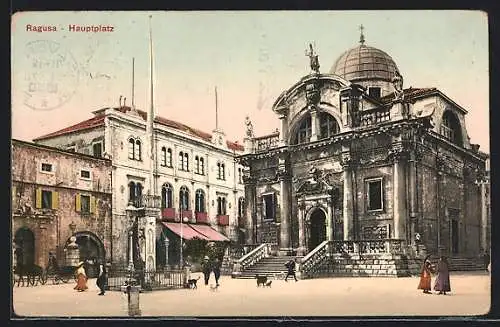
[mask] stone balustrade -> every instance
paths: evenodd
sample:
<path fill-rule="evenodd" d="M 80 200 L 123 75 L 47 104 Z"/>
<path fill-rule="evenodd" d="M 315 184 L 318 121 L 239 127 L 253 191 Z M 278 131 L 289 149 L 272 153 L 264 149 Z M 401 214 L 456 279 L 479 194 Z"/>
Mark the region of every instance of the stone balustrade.
<path fill-rule="evenodd" d="M 233 271 L 232 275 L 234 276 L 237 275 L 246 268 L 250 267 L 257 263 L 263 258 L 268 257 L 271 249 L 270 244 L 263 243 L 239 259 L 234 263 Z"/>

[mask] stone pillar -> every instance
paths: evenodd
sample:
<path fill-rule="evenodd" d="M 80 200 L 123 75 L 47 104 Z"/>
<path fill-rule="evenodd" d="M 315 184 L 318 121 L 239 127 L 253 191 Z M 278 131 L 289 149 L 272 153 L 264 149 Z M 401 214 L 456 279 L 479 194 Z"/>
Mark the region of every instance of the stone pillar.
<path fill-rule="evenodd" d="M 290 248 L 290 212 L 289 208 L 290 204 L 290 196 L 289 179 L 285 176 L 280 176 L 280 207 L 281 211 L 280 232 L 280 247 L 286 252 L 288 252 Z"/>
<path fill-rule="evenodd" d="M 283 114 L 279 116 L 279 117 L 281 124 L 281 128 L 279 141 L 281 146 L 283 146 L 287 144 L 288 140 L 288 126 L 287 115 Z"/>
<path fill-rule="evenodd" d="M 333 218 L 333 204 L 331 199 L 328 199 L 327 214 L 328 215 L 327 218 L 327 238 L 325 238 L 329 241 L 333 241 L 333 235 L 334 237 L 333 229 L 334 225 Z"/>
<path fill-rule="evenodd" d="M 161 211 L 159 209 L 147 208 L 146 211 L 146 217 L 143 217 L 144 222 L 145 244 L 145 252 L 146 252 L 144 256 L 146 264 L 146 271 L 156 271 L 156 221 L 160 219 L 160 215 Z"/>
<path fill-rule="evenodd" d="M 407 197 L 406 180 L 402 149 L 393 149 L 393 208 L 394 230 L 394 239 L 405 239 L 406 227 L 406 216 L 407 210 L 406 205 Z"/>
<path fill-rule="evenodd" d="M 318 140 L 319 135 L 318 131 L 319 127 L 319 117 L 317 113 L 318 113 L 316 109 L 314 109 L 310 111 L 311 117 L 311 136 L 310 141 L 313 142 Z"/>
<path fill-rule="evenodd" d="M 255 183 L 245 183 L 245 199 L 246 209 L 245 207 L 246 215 L 246 222 L 245 227 L 246 235 L 246 244 L 255 244 L 254 235 L 254 222 L 253 220 L 255 212 L 254 213 L 255 207 Z"/>
<path fill-rule="evenodd" d="M 343 189 L 343 228 L 344 240 L 354 240 L 353 219 L 353 193 L 352 186 L 353 188 L 352 171 L 352 159 L 349 152 L 342 152 L 343 178 L 344 182 Z"/>
<path fill-rule="evenodd" d="M 298 254 L 302 255 L 306 255 L 305 238 L 305 225 L 304 227 L 305 221 L 305 205 L 304 203 L 300 203 L 298 207 L 299 213 L 298 220 L 299 228 L 298 235 L 299 249 Z"/>
<path fill-rule="evenodd" d="M 67 266 L 77 266 L 80 260 L 79 248 L 77 243 L 76 242 L 76 237 L 71 235 L 70 240 L 70 244 L 67 245 L 65 255 L 66 253 L 65 261 Z"/>
<path fill-rule="evenodd" d="M 481 248 L 489 253 L 489 250 L 487 242 L 488 225 L 487 208 L 487 202 L 486 185 L 485 181 L 481 181 L 480 187 L 481 191 Z"/>
<path fill-rule="evenodd" d="M 416 155 L 415 151 L 410 153 L 409 164 L 408 182 L 409 182 L 408 188 L 409 200 L 410 224 L 410 241 L 411 245 L 416 245 L 415 240 L 417 217 L 417 183 L 416 178 L 417 180 L 416 163 Z"/>

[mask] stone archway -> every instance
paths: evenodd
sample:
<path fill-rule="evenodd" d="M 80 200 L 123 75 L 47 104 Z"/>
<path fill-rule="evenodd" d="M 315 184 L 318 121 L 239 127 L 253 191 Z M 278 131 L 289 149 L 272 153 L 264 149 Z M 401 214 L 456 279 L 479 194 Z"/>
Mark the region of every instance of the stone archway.
<path fill-rule="evenodd" d="M 21 264 L 25 266 L 30 266 L 35 264 L 35 237 L 34 233 L 30 229 L 25 227 L 22 227 L 17 230 L 15 234 L 14 241 L 15 247 L 16 265 Z"/>
<path fill-rule="evenodd" d="M 87 263 L 85 267 L 88 278 L 93 278 L 97 277 L 99 272 L 98 265 L 100 261 L 105 263 L 105 252 L 103 243 L 96 235 L 92 233 L 87 231 L 79 232 L 72 235 L 76 237 L 76 242 L 78 245 L 80 257 L 80 261 L 83 261 Z M 70 243 L 69 238 L 65 245 L 67 246 Z"/>
<path fill-rule="evenodd" d="M 309 242 L 308 246 L 310 251 L 317 247 L 320 244 L 327 239 L 327 234 L 326 215 L 324 211 L 319 208 L 314 208 L 312 212 L 309 220 L 310 224 L 309 229 Z"/>

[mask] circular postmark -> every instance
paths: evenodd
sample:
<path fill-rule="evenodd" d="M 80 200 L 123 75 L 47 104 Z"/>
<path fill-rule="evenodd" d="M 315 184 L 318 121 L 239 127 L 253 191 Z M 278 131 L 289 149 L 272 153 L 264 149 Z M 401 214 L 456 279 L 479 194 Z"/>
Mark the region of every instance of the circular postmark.
<path fill-rule="evenodd" d="M 77 88 L 79 76 L 79 72 L 78 65 L 71 53 L 67 51 L 57 42 L 48 40 L 39 40 L 28 43 L 25 48 L 25 55 L 27 60 L 23 68 L 25 76 L 23 88 L 25 96 L 24 104 L 29 107 L 35 110 L 50 110 L 59 107 L 71 99 Z"/>

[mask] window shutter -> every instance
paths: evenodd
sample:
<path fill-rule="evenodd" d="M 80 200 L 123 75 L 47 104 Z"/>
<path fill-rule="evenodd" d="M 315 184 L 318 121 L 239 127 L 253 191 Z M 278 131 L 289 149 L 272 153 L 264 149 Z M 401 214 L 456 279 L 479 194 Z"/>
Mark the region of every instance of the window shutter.
<path fill-rule="evenodd" d="M 36 191 L 36 208 L 41 208 L 42 198 L 42 190 L 39 188 L 37 188 Z"/>
<path fill-rule="evenodd" d="M 75 210 L 78 212 L 82 211 L 81 210 L 81 198 L 80 194 L 76 194 L 75 201 Z"/>
<path fill-rule="evenodd" d="M 91 196 L 90 199 L 90 213 L 93 214 L 96 212 L 96 198 L 93 196 Z"/>
<path fill-rule="evenodd" d="M 52 192 L 52 209 L 58 209 L 58 204 L 59 196 L 58 192 L 54 192 L 56 191 Z"/>

